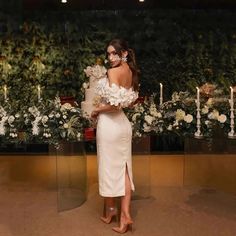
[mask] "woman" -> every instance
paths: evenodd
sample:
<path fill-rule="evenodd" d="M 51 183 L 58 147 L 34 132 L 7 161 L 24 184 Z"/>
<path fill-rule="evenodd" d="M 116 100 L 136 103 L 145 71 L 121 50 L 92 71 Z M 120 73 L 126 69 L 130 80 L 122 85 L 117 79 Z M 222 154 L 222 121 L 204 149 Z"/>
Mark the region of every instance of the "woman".
<path fill-rule="evenodd" d="M 119 233 L 124 233 L 131 228 L 133 222 L 131 218 L 130 211 L 131 190 L 134 190 L 132 170 L 131 150 L 132 134 L 131 125 L 124 113 L 122 108 L 130 106 L 138 98 L 138 72 L 133 51 L 129 49 L 127 43 L 120 39 L 114 39 L 107 45 L 107 56 L 111 66 L 107 73 L 107 77 L 98 81 L 97 93 L 101 98 L 101 102 L 97 108 L 92 113 L 93 119 L 98 117 L 97 130 L 97 142 L 98 162 L 99 194 L 105 198 L 106 214 L 100 219 L 105 223 L 110 223 L 117 214 L 117 209 L 115 205 L 115 197 L 121 197 L 121 206 L 120 223 L 119 227 L 114 227 L 113 230 Z"/>

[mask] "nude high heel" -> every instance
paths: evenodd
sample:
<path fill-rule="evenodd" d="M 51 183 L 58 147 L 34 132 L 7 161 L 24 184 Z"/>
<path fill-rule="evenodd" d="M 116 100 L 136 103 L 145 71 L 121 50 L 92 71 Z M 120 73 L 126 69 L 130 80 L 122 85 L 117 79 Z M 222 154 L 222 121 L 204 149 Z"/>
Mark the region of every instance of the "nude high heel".
<path fill-rule="evenodd" d="M 131 220 L 129 220 L 123 224 L 119 227 L 113 227 L 112 230 L 118 233 L 123 234 L 130 230 L 132 233 L 132 227 L 133 221 Z"/>
<path fill-rule="evenodd" d="M 108 224 L 110 224 L 114 218 L 117 222 L 118 220 L 118 213 L 117 208 L 113 207 L 110 207 L 106 209 L 106 215 L 99 218 L 105 223 Z"/>

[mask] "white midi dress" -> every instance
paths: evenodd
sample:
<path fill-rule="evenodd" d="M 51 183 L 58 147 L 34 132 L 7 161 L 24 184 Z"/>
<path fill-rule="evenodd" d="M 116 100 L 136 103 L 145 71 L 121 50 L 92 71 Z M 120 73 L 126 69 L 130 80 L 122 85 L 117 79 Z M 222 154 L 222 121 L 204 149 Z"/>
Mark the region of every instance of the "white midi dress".
<path fill-rule="evenodd" d="M 119 106 L 119 110 L 112 112 L 104 112 L 99 114 L 97 125 L 97 130 L 96 134 L 97 142 L 98 169 L 99 189 L 99 194 L 104 197 L 116 197 L 125 195 L 125 172 L 127 166 L 127 169 L 131 185 L 131 188 L 134 192 L 134 187 L 132 169 L 132 131 L 131 124 L 122 109 L 123 108 L 128 106 L 137 99 L 138 95 L 132 88 L 128 89 L 118 86 L 115 84 L 109 85 L 108 78 L 103 78 L 98 82 L 97 93 L 102 98 L 102 103 Z"/>

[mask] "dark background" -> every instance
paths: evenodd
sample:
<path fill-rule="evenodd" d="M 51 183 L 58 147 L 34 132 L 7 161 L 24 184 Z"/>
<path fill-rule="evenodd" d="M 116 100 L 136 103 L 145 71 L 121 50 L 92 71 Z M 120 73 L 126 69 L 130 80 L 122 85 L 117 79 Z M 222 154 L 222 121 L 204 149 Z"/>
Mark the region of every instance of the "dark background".
<path fill-rule="evenodd" d="M 6 0 L 8 1 L 1 0 L 0 5 L 0 9 L 16 13 L 16 11 L 33 10 L 51 10 L 55 11 L 66 10 L 83 10 L 106 9 L 104 10 L 113 9 L 167 9 L 169 8 L 174 9 L 178 8 L 193 9 L 236 9 L 236 0 L 175 0 L 145 0 L 145 2 L 140 2 L 137 0 L 68 0 L 67 4 L 61 3 L 61 0 Z"/>

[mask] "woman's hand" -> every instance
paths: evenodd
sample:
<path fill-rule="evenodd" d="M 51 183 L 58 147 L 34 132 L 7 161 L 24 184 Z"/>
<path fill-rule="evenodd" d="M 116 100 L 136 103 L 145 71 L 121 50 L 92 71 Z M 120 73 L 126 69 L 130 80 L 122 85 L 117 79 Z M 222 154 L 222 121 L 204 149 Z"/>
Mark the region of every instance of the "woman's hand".
<path fill-rule="evenodd" d="M 99 112 L 95 110 L 93 112 L 92 110 L 91 117 L 91 118 L 96 119 L 97 119 L 97 118 L 99 114 Z"/>

